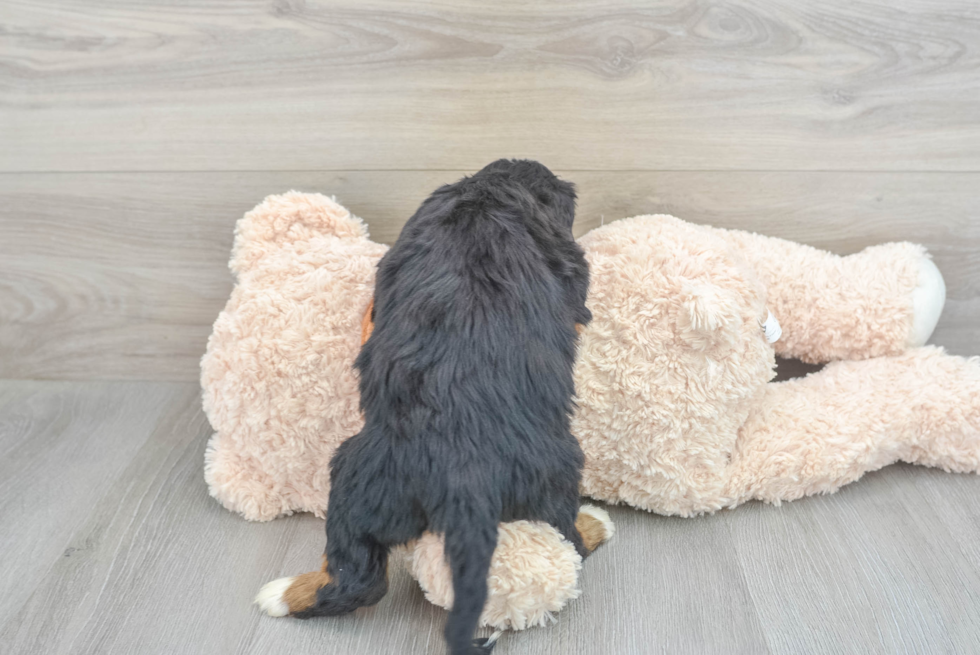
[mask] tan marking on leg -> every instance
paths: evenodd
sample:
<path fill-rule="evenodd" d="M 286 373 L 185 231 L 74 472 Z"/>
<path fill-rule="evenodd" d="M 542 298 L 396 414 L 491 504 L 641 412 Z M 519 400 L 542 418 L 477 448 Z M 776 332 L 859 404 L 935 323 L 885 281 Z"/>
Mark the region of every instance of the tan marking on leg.
<path fill-rule="evenodd" d="M 373 296 L 362 319 L 361 332 L 361 346 L 368 340 L 372 333 L 374 325 L 371 317 L 373 309 Z"/>
<path fill-rule="evenodd" d="M 588 509 L 582 508 L 578 514 L 575 525 L 581 536 L 586 550 L 591 553 L 611 536 L 611 527 Z"/>
<path fill-rule="evenodd" d="M 576 323 L 575 325 L 575 329 L 577 333 L 577 334 L 581 334 L 585 327 L 583 324 L 580 324 Z"/>
<path fill-rule="evenodd" d="M 321 570 L 304 574 L 297 577 L 283 594 L 282 599 L 287 605 L 291 614 L 308 609 L 316 604 L 316 593 L 318 589 L 327 585 L 331 580 L 327 570 L 327 560 L 324 554 Z"/>

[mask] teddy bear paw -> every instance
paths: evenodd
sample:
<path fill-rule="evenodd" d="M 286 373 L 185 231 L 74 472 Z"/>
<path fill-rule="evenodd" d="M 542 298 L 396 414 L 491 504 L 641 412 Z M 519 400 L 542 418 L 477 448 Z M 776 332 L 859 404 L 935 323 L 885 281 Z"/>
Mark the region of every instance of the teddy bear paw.
<path fill-rule="evenodd" d="M 946 289 L 943 277 L 935 263 L 927 256 L 923 255 L 918 276 L 918 284 L 912 295 L 912 304 L 913 308 L 912 325 L 906 344 L 909 347 L 919 347 L 925 345 L 937 324 L 945 302 Z"/>

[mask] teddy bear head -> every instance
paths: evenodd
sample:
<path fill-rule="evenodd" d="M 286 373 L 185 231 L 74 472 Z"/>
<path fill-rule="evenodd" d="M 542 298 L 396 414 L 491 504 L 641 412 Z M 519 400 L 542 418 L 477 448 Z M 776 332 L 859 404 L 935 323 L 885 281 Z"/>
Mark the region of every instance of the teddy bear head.
<path fill-rule="evenodd" d="M 253 520 L 266 520 L 298 510 L 323 515 L 329 489 L 329 460 L 338 444 L 361 428 L 362 421 L 358 407 L 357 378 L 352 365 L 360 346 L 359 325 L 372 294 L 375 267 L 387 248 L 370 240 L 366 225 L 333 199 L 321 195 L 292 192 L 268 197 L 238 222 L 230 267 L 237 280 L 229 301 L 215 323 L 202 364 L 203 405 L 216 432 L 208 445 L 205 473 L 211 493 L 227 507 Z"/>
<path fill-rule="evenodd" d="M 666 513 L 689 514 L 724 506 L 725 472 L 740 428 L 754 403 L 774 373 L 774 352 L 766 336 L 766 288 L 754 271 L 717 231 L 661 215 L 620 220 L 597 229 L 580 238 L 592 271 L 588 303 L 595 319 L 583 333 L 576 370 L 577 411 L 571 426 L 586 454 L 583 491 L 590 496 Z"/>

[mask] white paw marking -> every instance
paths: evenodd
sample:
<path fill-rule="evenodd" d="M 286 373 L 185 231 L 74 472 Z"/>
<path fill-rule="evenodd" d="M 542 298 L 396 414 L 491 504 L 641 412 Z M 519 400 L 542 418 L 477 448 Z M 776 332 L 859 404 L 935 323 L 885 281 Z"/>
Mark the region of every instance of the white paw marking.
<path fill-rule="evenodd" d="M 295 581 L 296 577 L 285 577 L 266 583 L 260 590 L 254 599 L 254 603 L 259 605 L 260 609 L 269 615 L 275 617 L 281 617 L 289 614 L 289 607 L 283 599 L 284 593 L 291 585 Z"/>
<path fill-rule="evenodd" d="M 604 532 L 603 543 L 611 538 L 615 532 L 615 527 L 608 514 L 605 510 L 597 506 L 591 505 L 582 505 L 579 509 L 579 513 L 584 513 L 598 520 L 603 526 Z"/>

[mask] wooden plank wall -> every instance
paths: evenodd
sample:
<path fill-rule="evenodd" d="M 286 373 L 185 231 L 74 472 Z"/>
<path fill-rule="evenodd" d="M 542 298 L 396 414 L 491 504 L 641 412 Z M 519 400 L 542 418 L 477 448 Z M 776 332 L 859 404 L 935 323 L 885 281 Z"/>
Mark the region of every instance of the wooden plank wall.
<path fill-rule="evenodd" d="M 296 0 L 226 2 L 7 0 L 0 5 L 0 378 L 194 380 L 207 335 L 232 286 L 226 265 L 235 220 L 265 195 L 293 188 L 332 194 L 369 222 L 374 237 L 388 243 L 427 192 L 500 156 L 537 158 L 580 186 L 579 234 L 607 220 L 640 213 L 668 212 L 693 221 L 758 231 L 845 253 L 886 240 L 914 240 L 929 246 L 947 279 L 949 301 L 933 341 L 959 354 L 980 354 L 980 8 L 974 0 L 830 0 L 541 2 Z"/>

